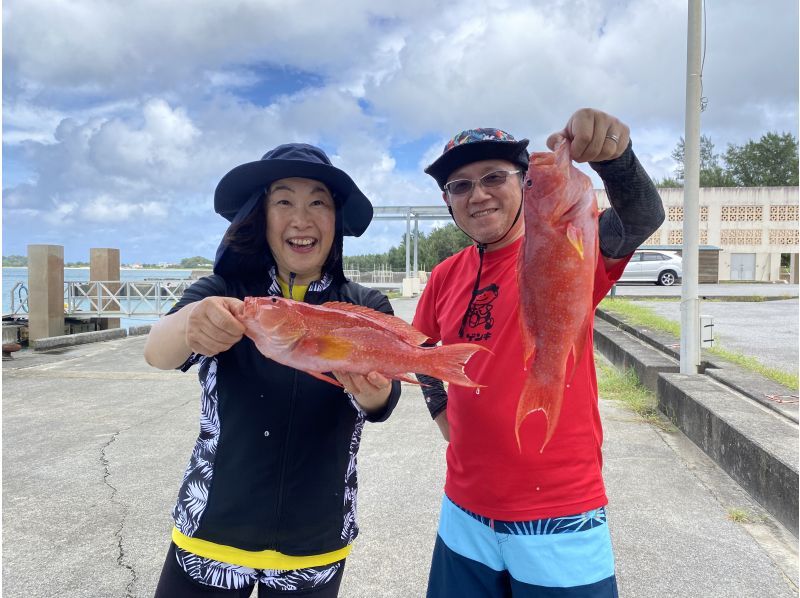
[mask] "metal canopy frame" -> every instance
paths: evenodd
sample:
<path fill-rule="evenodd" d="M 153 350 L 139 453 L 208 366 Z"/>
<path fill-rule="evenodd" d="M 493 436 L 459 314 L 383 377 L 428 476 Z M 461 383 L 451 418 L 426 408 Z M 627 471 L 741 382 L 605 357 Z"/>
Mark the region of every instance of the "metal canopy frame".
<path fill-rule="evenodd" d="M 451 217 L 447 206 L 432 206 L 382 206 L 374 207 L 374 213 L 373 220 L 406 220 L 406 244 L 406 277 L 419 277 L 418 262 L 418 248 L 419 220 L 444 220 L 451 221 Z M 413 252 L 413 270 L 411 266 L 411 220 L 414 220 Z"/>

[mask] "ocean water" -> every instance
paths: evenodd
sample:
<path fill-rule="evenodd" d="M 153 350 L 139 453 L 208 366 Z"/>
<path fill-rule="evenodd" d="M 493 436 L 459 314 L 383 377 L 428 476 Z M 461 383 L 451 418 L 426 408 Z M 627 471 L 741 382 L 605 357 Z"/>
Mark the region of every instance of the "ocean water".
<path fill-rule="evenodd" d="M 191 270 L 143 269 L 121 269 L 120 274 L 121 281 L 165 280 L 186 279 L 190 277 Z M 2 267 L 2 314 L 8 314 L 11 310 L 11 304 L 12 290 L 19 281 L 28 287 L 28 269 L 24 267 Z M 64 268 L 64 282 L 77 281 L 89 281 L 89 268 Z M 121 318 L 120 327 L 125 328 L 155 322 L 158 318 L 150 316 L 141 316 L 139 317 Z"/>

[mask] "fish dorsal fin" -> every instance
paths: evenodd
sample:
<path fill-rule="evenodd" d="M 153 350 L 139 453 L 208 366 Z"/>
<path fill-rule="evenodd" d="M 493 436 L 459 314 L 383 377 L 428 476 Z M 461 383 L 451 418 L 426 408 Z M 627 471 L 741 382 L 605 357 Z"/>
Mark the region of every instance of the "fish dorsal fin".
<path fill-rule="evenodd" d="M 322 307 L 330 308 L 348 312 L 356 315 L 365 317 L 384 328 L 388 329 L 398 335 L 404 340 L 414 345 L 420 345 L 426 341 L 428 337 L 400 318 L 383 313 L 365 306 L 357 305 L 344 302 L 333 301 L 322 304 Z"/>

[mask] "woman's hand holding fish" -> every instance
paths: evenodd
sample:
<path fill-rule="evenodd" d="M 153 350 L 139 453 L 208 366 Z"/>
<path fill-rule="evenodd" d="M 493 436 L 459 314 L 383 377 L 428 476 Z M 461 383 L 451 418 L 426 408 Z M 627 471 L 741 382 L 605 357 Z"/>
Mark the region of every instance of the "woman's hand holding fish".
<path fill-rule="evenodd" d="M 185 342 L 192 352 L 210 357 L 227 350 L 241 339 L 246 328 L 235 316 L 243 309 L 243 302 L 239 299 L 228 297 L 208 297 L 186 307 L 191 309 L 185 327 Z"/>
<path fill-rule="evenodd" d="M 360 374 L 337 371 L 332 372 L 337 380 L 342 383 L 346 391 L 350 393 L 358 404 L 367 412 L 377 412 L 386 405 L 391 389 L 391 380 L 376 372 L 371 372 L 365 376 Z"/>
<path fill-rule="evenodd" d="M 553 151 L 559 140 L 565 138 L 570 141 L 570 158 L 576 162 L 592 162 L 605 161 L 617 158 L 624 152 L 628 145 L 630 137 L 629 127 L 613 116 L 595 109 L 584 108 L 577 111 L 571 116 L 564 129 L 550 135 L 547 140 L 547 146 Z"/>

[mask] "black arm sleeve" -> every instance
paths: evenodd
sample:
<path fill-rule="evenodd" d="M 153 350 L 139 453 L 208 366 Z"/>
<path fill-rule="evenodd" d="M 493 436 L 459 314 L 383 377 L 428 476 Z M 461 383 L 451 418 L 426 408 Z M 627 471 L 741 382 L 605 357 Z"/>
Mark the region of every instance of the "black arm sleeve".
<path fill-rule="evenodd" d="M 443 381 L 434 377 L 416 373 L 416 377 L 421 384 L 421 389 L 428 409 L 433 420 L 443 411 L 447 408 L 448 395 L 444 387 Z M 435 344 L 426 344 L 421 346 L 435 346 Z"/>
<path fill-rule="evenodd" d="M 442 380 L 422 374 L 416 374 L 417 379 L 419 380 L 424 398 L 432 419 L 434 419 L 443 411 L 447 408 L 448 397 Z"/>
<path fill-rule="evenodd" d="M 597 162 L 590 162 L 590 166 L 598 173 L 605 185 L 611 207 L 602 213 L 599 220 L 599 244 L 602 255 L 612 258 L 621 258 L 630 254 L 659 228 L 664 220 L 664 212 L 662 202 L 654 183 L 638 161 L 630 144 L 620 156 L 612 160 Z"/>
<path fill-rule="evenodd" d="M 401 392 L 401 383 L 397 380 L 392 380 L 392 385 L 389 397 L 386 406 L 378 412 L 366 414 L 366 420 L 373 423 L 386 421 L 396 407 L 398 403 Z M 389 315 L 395 315 L 391 304 L 386 296 L 378 291 L 375 291 L 369 294 L 368 299 L 366 303 L 368 307 Z"/>

